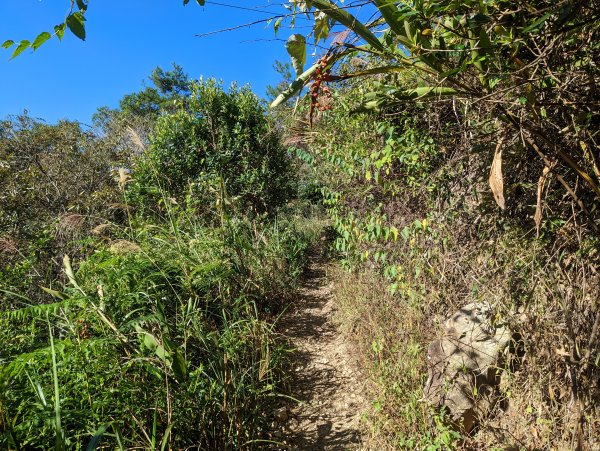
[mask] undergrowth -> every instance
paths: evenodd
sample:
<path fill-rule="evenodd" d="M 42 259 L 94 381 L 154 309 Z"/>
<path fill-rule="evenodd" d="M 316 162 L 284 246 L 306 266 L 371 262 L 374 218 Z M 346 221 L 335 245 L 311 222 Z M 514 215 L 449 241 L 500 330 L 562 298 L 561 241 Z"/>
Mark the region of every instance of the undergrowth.
<path fill-rule="evenodd" d="M 294 289 L 311 236 L 298 231 L 298 221 L 283 220 L 262 226 L 243 220 L 231 220 L 225 229 L 206 228 L 181 219 L 171 228 L 162 224 L 142 223 L 113 232 L 113 239 L 95 243 L 95 252 L 83 262 L 64 261 L 70 285 L 61 290 L 46 290 L 54 301 L 36 306 L 15 294 L 6 294 L 23 307 L 1 313 L 0 340 L 5 344 L 0 354 L 2 446 L 10 449 L 45 448 L 59 439 L 63 448 L 84 447 L 102 429 L 102 445 L 126 449 L 133 447 L 182 449 L 190 446 L 232 448 L 252 447 L 262 439 L 261 432 L 268 419 L 269 408 L 277 399 L 285 351 L 273 333 L 273 314 L 279 312 Z M 59 390 L 51 389 L 57 381 Z"/>
<path fill-rule="evenodd" d="M 573 449 L 598 448 L 600 351 L 600 280 L 598 272 L 600 242 L 594 232 L 598 215 L 581 209 L 566 196 L 559 178 L 546 179 L 542 217 L 537 216 L 535 185 L 543 168 L 536 161 L 525 159 L 526 151 L 515 139 L 503 157 L 519 163 L 505 175 L 506 211 L 499 210 L 488 188 L 488 157 L 494 145 L 494 127 L 464 105 L 442 101 L 434 105 L 417 103 L 386 115 L 357 114 L 352 109 L 369 82 L 348 83 L 332 95 L 336 108 L 313 115 L 314 130 L 306 129 L 301 115 L 307 112 L 300 107 L 289 132 L 298 156 L 313 169 L 336 234 L 332 247 L 343 270 L 334 270 L 342 324 L 352 340 L 370 382 L 372 407 L 366 414 L 368 448 L 401 449 Z M 514 336 L 505 362 L 500 362 L 502 376 L 494 409 L 468 434 L 453 430 L 440 411 L 431 410 L 423 393 L 428 371 L 427 351 L 431 342 L 442 335 L 442 322 L 466 304 L 486 301 L 493 307 L 496 321 L 509 324 Z M 472 121 L 463 121 L 461 114 L 472 114 Z"/>
<path fill-rule="evenodd" d="M 14 194 L 15 211 L 28 220 L 28 236 L 19 227 L 19 215 L 5 217 L 7 226 L 0 229 L 0 254 L 11 259 L 0 268 L 0 448 L 11 450 L 42 449 L 254 449 L 268 438 L 264 433 L 281 395 L 289 351 L 273 328 L 277 319 L 294 295 L 310 243 L 318 237 L 321 223 L 309 214 L 313 207 L 295 195 L 294 166 L 260 100 L 247 88 L 226 90 L 214 81 L 201 81 L 191 86 L 189 98 L 174 112 L 161 115 L 148 147 L 132 128 L 130 140 L 94 137 L 93 143 L 117 146 L 129 162 L 104 175 L 99 189 L 111 192 L 85 191 L 96 203 L 93 211 L 84 209 L 88 197 L 63 199 L 62 190 L 55 193 L 32 176 L 22 188 L 49 197 L 56 205 L 24 210 Z M 15 126 L 2 142 L 5 151 L 32 131 L 25 126 Z M 72 148 L 55 139 L 53 151 L 59 156 Z M 83 168 L 73 167 L 75 181 L 90 169 L 82 162 Z M 11 189 L 18 186 L 18 173 L 9 173 Z M 192 147 L 182 140 L 182 136 L 194 140 Z M 110 167 L 111 160 L 102 160 L 103 168 Z M 219 140 L 206 141 L 206 136 L 218 136 Z"/>

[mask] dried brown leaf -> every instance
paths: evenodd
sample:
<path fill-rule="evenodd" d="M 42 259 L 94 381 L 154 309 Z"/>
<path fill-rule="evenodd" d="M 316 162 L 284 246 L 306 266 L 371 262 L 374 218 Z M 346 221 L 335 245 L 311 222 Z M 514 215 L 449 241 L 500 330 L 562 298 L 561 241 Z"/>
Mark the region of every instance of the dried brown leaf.
<path fill-rule="evenodd" d="M 537 200 L 536 209 L 534 217 L 534 222 L 535 220 L 537 234 L 539 235 L 539 231 L 541 224 L 542 216 L 543 212 L 542 201 L 542 195 L 545 183 L 549 173 L 550 173 L 550 169 L 547 165 L 543 170 L 542 174 L 538 180 L 537 193 Z"/>
<path fill-rule="evenodd" d="M 503 135 L 499 140 L 496 146 L 494 157 L 490 170 L 489 183 L 496 202 L 500 207 L 501 209 L 505 209 L 505 202 L 503 188 L 502 159 L 502 147 L 504 139 Z"/>

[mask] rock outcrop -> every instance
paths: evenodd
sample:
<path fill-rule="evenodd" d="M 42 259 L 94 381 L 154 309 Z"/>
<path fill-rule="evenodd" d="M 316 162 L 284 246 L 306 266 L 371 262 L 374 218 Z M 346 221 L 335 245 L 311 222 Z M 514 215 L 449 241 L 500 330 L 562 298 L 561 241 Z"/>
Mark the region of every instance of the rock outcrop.
<path fill-rule="evenodd" d="M 496 389 L 499 382 L 503 356 L 511 340 L 511 331 L 506 325 L 496 324 L 493 320 L 493 310 L 488 303 L 473 303 L 465 306 L 454 313 L 443 325 L 443 336 L 430 344 L 428 352 L 429 377 L 424 388 L 425 397 L 433 405 L 440 409 L 445 408 L 454 425 L 463 432 L 470 432 L 477 421 L 486 415 L 497 401 Z"/>

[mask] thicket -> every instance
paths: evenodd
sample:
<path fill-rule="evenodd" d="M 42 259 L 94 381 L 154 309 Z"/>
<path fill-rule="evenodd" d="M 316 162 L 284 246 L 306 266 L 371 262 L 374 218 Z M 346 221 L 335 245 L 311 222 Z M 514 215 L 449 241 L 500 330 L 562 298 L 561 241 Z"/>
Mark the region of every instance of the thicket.
<path fill-rule="evenodd" d="M 296 105 L 294 118 L 289 120 L 287 139 L 301 159 L 312 167 L 337 235 L 334 246 L 348 274 L 335 273 L 342 320 L 354 341 L 372 385 L 373 408 L 367 419 L 375 448 L 422 449 L 513 447 L 519 449 L 595 449 L 598 434 L 600 294 L 598 220 L 598 93 L 597 89 L 598 7 L 586 2 L 372 2 L 372 22 L 362 22 L 350 14 L 352 5 L 321 0 L 295 3 L 299 11 L 315 11 L 314 40 L 323 39 L 337 22 L 350 29 L 337 34 L 333 46 L 274 102 L 275 106 L 308 83 L 309 95 Z M 452 430 L 423 400 L 428 345 L 439 333 L 441 322 L 463 305 L 487 300 L 494 308 L 499 322 L 510 324 L 515 339 L 504 366 L 497 407 L 466 437 Z M 288 45 L 292 58 L 302 66 L 303 53 Z"/>
<path fill-rule="evenodd" d="M 262 434 L 280 394 L 287 349 L 275 334 L 273 323 L 291 297 L 304 263 L 306 248 L 318 232 L 318 224 L 305 218 L 294 204 L 294 167 L 259 99 L 246 88 L 225 90 L 215 81 L 199 81 L 176 111 L 161 111 L 147 147 L 135 128 L 147 129 L 156 119 L 119 111 L 103 114 L 100 133 L 84 132 L 78 124 L 64 122 L 52 126 L 24 117 L 3 122 L 0 160 L 3 173 L 0 193 L 2 197 L 0 298 L 0 447 L 8 449 L 94 449 L 101 446 L 119 449 L 237 449 L 257 447 L 264 438 Z"/>

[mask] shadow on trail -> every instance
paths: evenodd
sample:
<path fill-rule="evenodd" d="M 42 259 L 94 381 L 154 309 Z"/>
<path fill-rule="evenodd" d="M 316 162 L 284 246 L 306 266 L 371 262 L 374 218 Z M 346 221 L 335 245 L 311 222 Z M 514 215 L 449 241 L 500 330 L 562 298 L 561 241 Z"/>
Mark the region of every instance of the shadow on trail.
<path fill-rule="evenodd" d="M 282 408 L 285 413 L 274 438 L 282 444 L 271 449 L 308 450 L 338 450 L 359 449 L 360 437 L 358 429 L 361 411 L 359 398 L 360 385 L 354 377 L 355 373 L 349 368 L 347 352 L 343 338 L 332 320 L 334 305 L 331 286 L 327 280 L 325 268 L 326 262 L 321 249 L 316 247 L 311 252 L 298 299 L 287 314 L 280 320 L 279 329 L 297 351 L 293 357 L 290 396 L 299 399 L 298 403 L 289 403 Z"/>

